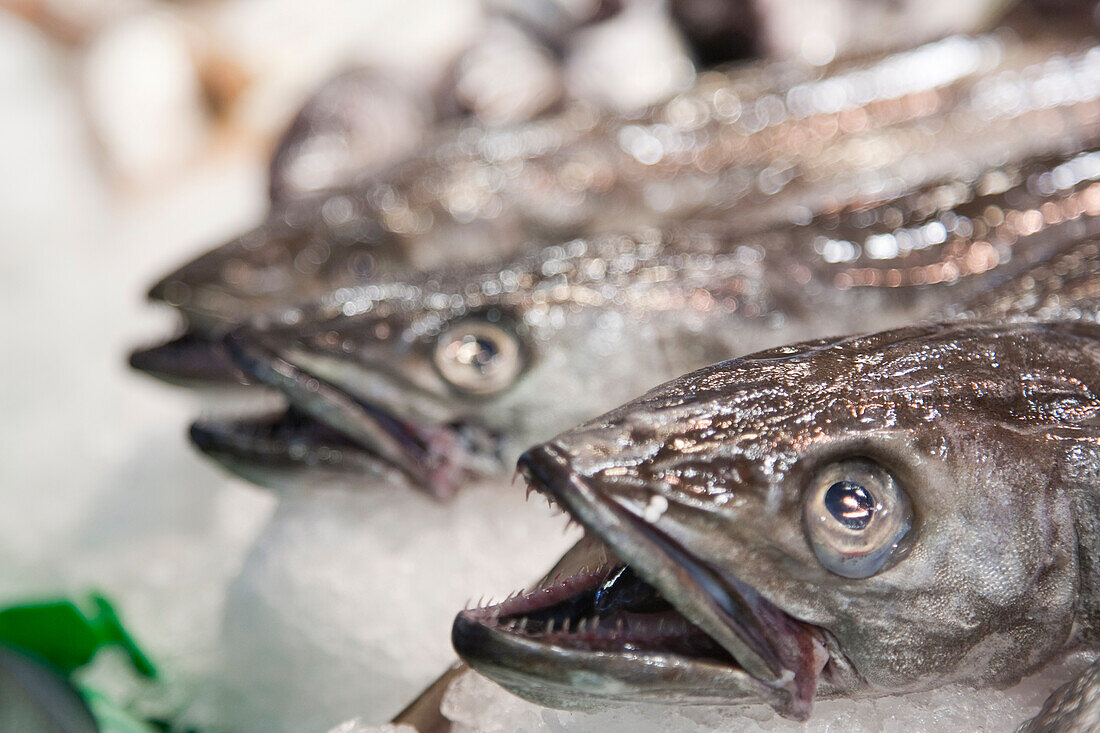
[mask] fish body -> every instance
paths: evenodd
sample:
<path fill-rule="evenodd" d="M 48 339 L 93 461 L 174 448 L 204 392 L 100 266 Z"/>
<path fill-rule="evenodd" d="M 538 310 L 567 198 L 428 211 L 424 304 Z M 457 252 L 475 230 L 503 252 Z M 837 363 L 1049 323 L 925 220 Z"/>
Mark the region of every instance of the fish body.
<path fill-rule="evenodd" d="M 470 473 L 498 473 L 531 441 L 543 439 L 672 376 L 714 361 L 799 339 L 887 328 L 914 322 L 1000 286 L 1035 263 L 1047 261 L 1083 238 L 1100 233 L 1100 153 L 1089 151 L 989 169 L 969 179 L 943 182 L 883 203 L 824 214 L 803 225 L 740 235 L 699 225 L 669 231 L 591 237 L 538 248 L 510 261 L 417 272 L 331 293 L 312 304 L 273 312 L 232 332 L 227 342 L 238 366 L 254 381 L 282 390 L 293 409 L 291 422 L 271 415 L 256 421 L 198 423 L 192 433 L 201 448 L 236 470 L 267 484 L 319 471 L 352 479 L 373 461 L 404 472 L 415 486 L 446 497 Z"/>
<path fill-rule="evenodd" d="M 460 613 L 452 634 L 457 651 L 475 668 L 522 696 L 551 706 L 584 707 L 625 700 L 721 702 L 764 700 L 792 719 L 808 718 L 814 697 L 883 695 L 951 685 L 1007 686 L 1071 650 L 1100 649 L 1099 523 L 1100 495 L 1100 247 L 1087 238 L 959 308 L 955 318 L 859 336 L 819 339 L 760 352 L 689 373 L 525 453 L 519 463 L 531 486 L 549 496 L 586 528 L 602 557 L 502 604 Z M 1032 730 L 1094 730 L 1095 669 L 1053 697 Z"/>
<path fill-rule="evenodd" d="M 44 733 L 98 733 L 101 728 L 84 698 L 67 678 L 39 657 L 0 644 L 0 696 L 4 701 L 0 716 L 0 728 L 12 731 L 40 731 Z"/>
<path fill-rule="evenodd" d="M 372 171 L 350 184 L 278 206 L 262 226 L 194 260 L 156 284 L 149 295 L 181 310 L 191 332 L 186 359 L 176 352 L 143 351 L 133 359 L 136 367 L 170 377 L 174 365 L 199 380 L 219 371 L 196 367 L 210 353 L 212 339 L 253 316 L 376 280 L 395 270 L 514 257 L 538 241 L 558 242 L 610 232 L 669 227 L 685 221 L 709 220 L 742 234 L 812 219 L 814 215 L 850 204 L 884 200 L 935 180 L 970 175 L 991 166 L 1039 155 L 1072 152 L 1096 137 L 1100 116 L 1100 53 L 1084 40 L 1067 52 L 1065 37 L 1021 39 L 1002 36 L 954 37 L 868 62 L 843 62 L 820 71 L 777 62 L 700 75 L 694 87 L 636 119 L 602 115 L 579 103 L 524 125 L 500 128 L 460 125 L 442 130 L 416 155 L 382 172 Z"/>

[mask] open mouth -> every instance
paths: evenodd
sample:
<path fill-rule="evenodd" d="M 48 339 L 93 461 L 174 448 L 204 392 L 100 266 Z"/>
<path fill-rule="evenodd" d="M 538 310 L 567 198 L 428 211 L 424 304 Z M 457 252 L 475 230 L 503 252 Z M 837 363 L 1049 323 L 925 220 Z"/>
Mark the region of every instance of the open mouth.
<path fill-rule="evenodd" d="M 643 519 L 589 488 L 570 472 L 563 456 L 550 445 L 528 452 L 519 463 L 531 486 L 557 503 L 588 530 L 588 542 L 605 543 L 597 562 L 575 567 L 533 592 L 519 594 L 499 604 L 465 611 L 457 616 L 452 635 L 456 650 L 472 666 L 521 696 L 556 707 L 577 707 L 597 697 L 607 701 L 703 702 L 712 704 L 765 701 L 785 717 L 806 720 L 816 693 L 851 688 L 850 669 L 828 632 L 794 618 L 731 575 L 707 566 Z"/>
<path fill-rule="evenodd" d="M 239 328 L 225 338 L 226 351 L 250 381 L 276 388 L 285 395 L 291 407 L 285 415 L 216 423 L 198 423 L 192 431 L 192 439 L 209 454 L 228 447 L 238 461 L 248 454 L 270 462 L 276 452 L 294 452 L 285 457 L 302 465 L 301 457 L 312 457 L 318 462 L 325 456 L 356 454 L 359 461 L 380 462 L 405 474 L 415 486 L 440 499 L 451 496 L 466 478 L 499 468 L 498 440 L 487 431 L 467 423 L 436 425 L 403 418 L 381 405 L 360 398 L 290 362 L 260 340 L 242 334 Z"/>
<path fill-rule="evenodd" d="M 476 669 L 484 651 L 476 646 L 485 640 L 486 634 L 503 634 L 527 643 L 596 654 L 629 654 L 638 658 L 671 656 L 738 670 L 736 659 L 701 629 L 692 623 L 657 589 L 642 579 L 635 570 L 604 548 L 602 561 L 594 567 L 586 566 L 569 575 L 559 576 L 530 592 L 521 591 L 501 603 L 467 610 L 458 615 L 453 632 L 456 647 L 461 655 L 470 658 Z"/>

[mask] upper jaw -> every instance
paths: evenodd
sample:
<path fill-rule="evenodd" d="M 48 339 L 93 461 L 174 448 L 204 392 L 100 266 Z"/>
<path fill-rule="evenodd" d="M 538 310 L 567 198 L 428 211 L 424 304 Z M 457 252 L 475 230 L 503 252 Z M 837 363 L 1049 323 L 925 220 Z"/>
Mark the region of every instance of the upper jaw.
<path fill-rule="evenodd" d="M 240 326 L 225 337 L 226 348 L 239 368 L 253 381 L 281 390 L 292 407 L 351 440 L 363 450 L 405 473 L 416 486 L 439 498 L 446 498 L 453 494 L 466 474 L 485 470 L 496 459 L 489 453 L 496 442 L 488 432 L 471 425 L 436 425 L 403 418 L 383 406 L 358 397 L 296 364 L 286 352 L 266 341 L 261 333 Z"/>
<path fill-rule="evenodd" d="M 547 494 L 654 588 L 687 620 L 723 649 L 731 660 L 724 678 L 706 669 L 715 662 L 686 658 L 666 659 L 666 663 L 693 668 L 696 677 L 704 673 L 717 688 L 710 693 L 730 702 L 750 697 L 761 698 L 786 717 L 807 719 L 819 681 L 827 694 L 858 685 L 848 666 L 828 632 L 794 618 L 728 572 L 720 571 L 694 556 L 641 517 L 624 508 L 572 468 L 564 450 L 552 442 L 528 451 L 520 460 L 520 469 L 534 488 Z M 456 645 L 472 634 L 478 617 L 468 612 L 455 623 Z M 613 660 L 587 660 L 586 666 L 616 675 L 616 666 L 632 664 L 620 654 Z M 482 642 L 504 647 L 508 632 L 483 623 Z M 492 666 L 501 660 L 488 653 L 479 666 L 489 668 L 490 676 L 508 679 Z M 466 653 L 478 668 L 476 646 L 465 642 Z M 572 652 L 546 651 L 541 661 Z M 558 686 L 567 675 L 559 671 L 550 681 Z"/>
<path fill-rule="evenodd" d="M 245 376 L 232 361 L 220 341 L 190 330 L 177 337 L 154 346 L 138 349 L 130 354 L 129 363 L 132 368 L 172 384 L 206 387 L 211 386 L 244 385 L 248 383 Z"/>

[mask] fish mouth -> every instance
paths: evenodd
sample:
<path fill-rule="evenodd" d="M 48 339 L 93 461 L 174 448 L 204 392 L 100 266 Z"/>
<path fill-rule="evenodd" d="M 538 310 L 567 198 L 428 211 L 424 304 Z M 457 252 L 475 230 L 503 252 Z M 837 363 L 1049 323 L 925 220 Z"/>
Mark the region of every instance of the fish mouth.
<path fill-rule="evenodd" d="M 225 336 L 225 347 L 235 363 L 251 381 L 277 389 L 286 397 L 291 409 L 281 422 L 275 423 L 270 419 L 199 426 L 199 440 L 208 439 L 211 429 L 234 439 L 218 442 L 220 447 L 231 445 L 235 459 L 243 458 L 237 438 L 244 434 L 257 435 L 256 428 L 264 426 L 291 430 L 296 435 L 293 442 L 281 441 L 277 448 L 324 455 L 324 449 L 338 449 L 341 455 L 355 453 L 398 470 L 418 488 L 438 499 L 449 499 L 467 478 L 493 472 L 500 469 L 499 438 L 486 429 L 468 423 L 432 424 L 402 417 L 382 405 L 361 398 L 293 363 L 258 337 L 239 327 Z M 272 460 L 268 452 L 263 459 Z"/>
<path fill-rule="evenodd" d="M 153 346 L 136 349 L 130 354 L 128 362 L 131 368 L 171 384 L 188 387 L 247 385 L 249 380 L 233 361 L 220 339 L 204 335 L 193 329 L 188 329 L 179 336 Z"/>
<path fill-rule="evenodd" d="M 857 684 L 831 633 L 791 616 L 732 575 L 707 565 L 643 519 L 600 492 L 571 470 L 564 451 L 549 443 L 526 452 L 518 465 L 531 487 L 557 503 L 595 539 L 606 544 L 605 559 L 530 593 L 520 593 L 501 604 L 464 611 L 457 616 L 451 635 L 455 649 L 471 666 L 521 696 L 554 707 L 587 707 L 600 702 L 636 701 L 723 704 L 765 701 L 784 717 L 806 721 L 816 693 L 832 695 Z"/>
<path fill-rule="evenodd" d="M 255 417 L 229 420 L 203 419 L 192 424 L 189 434 L 192 445 L 232 472 L 256 483 L 274 488 L 298 486 L 315 482 L 326 483 L 338 477 L 351 477 L 358 479 L 376 474 L 379 478 L 389 478 L 393 470 L 350 439 L 292 408 Z"/>

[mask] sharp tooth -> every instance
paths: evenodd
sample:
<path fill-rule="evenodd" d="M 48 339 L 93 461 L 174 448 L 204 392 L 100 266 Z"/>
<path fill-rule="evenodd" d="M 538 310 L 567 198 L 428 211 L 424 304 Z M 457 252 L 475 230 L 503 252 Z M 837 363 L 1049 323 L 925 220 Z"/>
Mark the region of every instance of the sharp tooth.
<path fill-rule="evenodd" d="M 570 619 L 566 618 L 563 623 L 562 628 L 563 633 L 569 634 L 570 628 Z"/>
<path fill-rule="evenodd" d="M 554 634 L 554 620 L 552 617 L 547 624 L 546 630 L 546 634 Z"/>
<path fill-rule="evenodd" d="M 622 635 L 624 630 L 624 622 L 622 618 L 618 618 L 616 621 L 616 634 Z"/>
<path fill-rule="evenodd" d="M 587 618 L 583 618 L 578 622 L 577 629 L 577 633 L 586 633 L 587 629 Z"/>
<path fill-rule="evenodd" d="M 479 597 L 479 598 L 477 606 L 478 609 L 484 608 L 484 604 L 485 596 L 483 595 Z"/>
<path fill-rule="evenodd" d="M 597 615 L 592 618 L 592 632 L 598 632 L 599 628 L 600 620 L 601 620 L 599 615 Z"/>
<path fill-rule="evenodd" d="M 521 631 L 525 631 L 529 619 L 525 616 L 519 621 L 518 628 Z"/>

